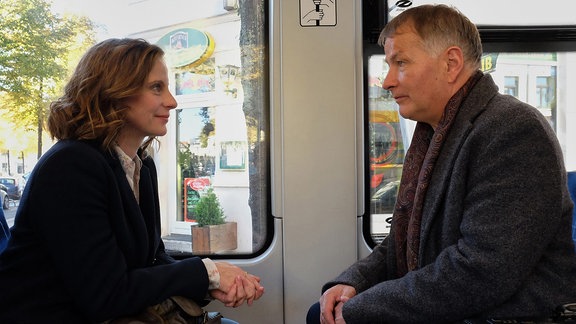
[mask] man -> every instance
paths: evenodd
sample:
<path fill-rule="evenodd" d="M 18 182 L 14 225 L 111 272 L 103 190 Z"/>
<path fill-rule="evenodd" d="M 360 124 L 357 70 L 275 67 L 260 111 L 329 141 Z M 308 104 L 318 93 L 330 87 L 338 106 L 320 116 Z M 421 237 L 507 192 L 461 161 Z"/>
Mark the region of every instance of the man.
<path fill-rule="evenodd" d="M 444 5 L 425 5 L 407 10 L 396 17 L 382 31 L 379 43 L 383 45 L 389 70 L 382 86 L 391 92 L 403 117 L 417 121 L 414 136 L 406 157 L 390 235 L 366 258 L 358 261 L 325 286 L 319 302 L 310 309 L 307 322 L 338 323 L 419 323 L 454 322 L 466 320 L 484 322 L 489 319 L 520 319 L 538 321 L 554 316 L 558 306 L 576 301 L 576 257 L 571 237 L 572 205 L 568 191 L 562 153 L 554 133 L 543 116 L 534 108 L 511 97 L 500 94 L 491 77 L 480 72 L 481 42 L 476 26 L 455 9 Z"/>

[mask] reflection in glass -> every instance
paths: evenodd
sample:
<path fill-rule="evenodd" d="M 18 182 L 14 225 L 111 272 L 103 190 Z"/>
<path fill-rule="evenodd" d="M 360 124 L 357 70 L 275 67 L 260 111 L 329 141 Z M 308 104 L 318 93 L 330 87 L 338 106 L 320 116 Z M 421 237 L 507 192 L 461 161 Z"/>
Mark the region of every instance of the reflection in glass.
<path fill-rule="evenodd" d="M 388 91 L 382 88 L 382 83 L 388 70 L 383 55 L 374 55 L 369 59 L 368 80 L 369 84 L 368 99 L 368 129 L 370 188 L 369 208 L 371 223 L 371 235 L 374 242 L 379 242 L 389 234 L 391 218 L 397 194 L 404 159 L 410 132 L 408 123 L 399 115 L 397 105 Z"/>

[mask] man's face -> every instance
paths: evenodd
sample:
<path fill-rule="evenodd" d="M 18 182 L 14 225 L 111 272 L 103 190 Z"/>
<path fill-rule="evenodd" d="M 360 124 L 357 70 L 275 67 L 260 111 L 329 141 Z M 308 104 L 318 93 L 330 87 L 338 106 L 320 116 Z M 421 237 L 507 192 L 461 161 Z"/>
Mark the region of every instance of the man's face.
<path fill-rule="evenodd" d="M 446 104 L 450 97 L 449 93 L 450 89 L 446 82 L 447 65 L 442 54 L 438 55 L 431 53 L 425 49 L 420 38 L 410 26 L 401 26 L 393 36 L 386 39 L 384 47 L 386 57 L 386 61 L 389 66 L 389 71 L 383 83 L 383 88 L 390 91 L 400 108 L 400 113 L 403 117 L 417 121 L 424 122 L 436 127 L 443 113 Z"/>

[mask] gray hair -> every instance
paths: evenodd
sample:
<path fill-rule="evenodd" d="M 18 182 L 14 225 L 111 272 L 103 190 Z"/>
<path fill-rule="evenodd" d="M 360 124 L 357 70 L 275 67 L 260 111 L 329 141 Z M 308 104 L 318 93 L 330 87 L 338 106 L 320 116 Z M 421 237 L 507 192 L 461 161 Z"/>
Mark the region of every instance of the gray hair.
<path fill-rule="evenodd" d="M 379 45 L 384 46 L 386 38 L 392 37 L 398 33 L 398 29 L 407 25 L 421 38 L 423 47 L 437 55 L 450 46 L 456 46 L 462 49 L 465 62 L 468 65 L 479 69 L 482 53 L 482 46 L 480 36 L 477 28 L 468 18 L 455 8 L 445 5 L 421 5 L 404 11 L 390 21 L 384 28 L 380 34 L 378 41 Z"/>

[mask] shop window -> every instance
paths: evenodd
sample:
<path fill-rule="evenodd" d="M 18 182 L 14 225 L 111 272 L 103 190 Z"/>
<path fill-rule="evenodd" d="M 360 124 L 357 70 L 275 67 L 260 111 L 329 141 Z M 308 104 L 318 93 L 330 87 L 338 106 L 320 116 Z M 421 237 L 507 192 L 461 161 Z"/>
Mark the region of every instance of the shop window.
<path fill-rule="evenodd" d="M 165 49 L 167 64 L 171 70 L 178 107 L 175 111 L 176 121 L 161 145 L 170 146 L 160 158 L 176 165 L 168 176 L 170 186 L 168 193 L 168 212 L 165 216 L 163 236 L 167 249 L 176 255 L 182 254 L 209 255 L 213 257 L 240 257 L 256 254 L 264 249 L 271 238 L 270 225 L 268 177 L 269 172 L 268 137 L 269 114 L 264 95 L 267 90 L 265 50 L 265 21 L 262 3 L 251 9 L 253 2 L 239 2 L 237 9 L 231 8 L 222 15 L 208 15 L 200 19 L 158 29 L 155 33 L 159 39 L 157 43 Z M 222 218 L 230 232 L 218 232 L 212 222 Z M 207 217 L 207 209 L 222 216 Z M 206 208 L 205 202 L 213 207 Z M 254 10 L 258 10 L 260 14 L 254 14 Z"/>
<path fill-rule="evenodd" d="M 504 82 L 503 93 L 506 94 L 516 97 L 518 97 L 518 77 L 516 76 L 505 76 L 504 78 Z"/>

